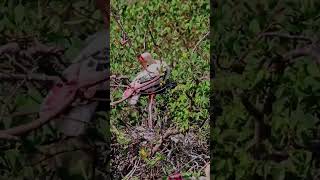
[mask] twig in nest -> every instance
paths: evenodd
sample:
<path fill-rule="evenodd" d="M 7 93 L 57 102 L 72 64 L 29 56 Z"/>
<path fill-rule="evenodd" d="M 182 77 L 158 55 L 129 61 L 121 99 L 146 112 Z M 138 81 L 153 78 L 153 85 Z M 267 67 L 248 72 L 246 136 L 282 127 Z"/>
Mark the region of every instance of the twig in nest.
<path fill-rule="evenodd" d="M 152 156 L 157 152 L 158 152 L 161 146 L 167 138 L 171 136 L 172 135 L 178 134 L 180 132 L 176 129 L 168 129 L 164 134 L 153 148 L 152 147 L 151 156 Z"/>
<path fill-rule="evenodd" d="M 208 32 L 199 40 L 195 46 L 192 51 L 193 54 L 194 52 L 203 40 L 208 36 L 209 36 L 210 32 L 211 31 Z"/>
<path fill-rule="evenodd" d="M 137 168 L 140 163 L 140 157 L 139 159 L 135 161 L 134 167 L 132 169 L 124 178 L 125 179 L 130 179 L 135 172 Z"/>

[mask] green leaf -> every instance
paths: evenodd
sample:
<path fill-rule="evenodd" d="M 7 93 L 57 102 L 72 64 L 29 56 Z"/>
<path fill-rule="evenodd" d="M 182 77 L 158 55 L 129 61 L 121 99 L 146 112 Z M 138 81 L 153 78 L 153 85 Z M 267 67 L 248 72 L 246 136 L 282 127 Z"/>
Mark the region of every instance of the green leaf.
<path fill-rule="evenodd" d="M 249 30 L 254 33 L 256 33 L 260 32 L 260 27 L 259 23 L 257 19 L 253 19 L 250 23 L 249 26 Z"/>

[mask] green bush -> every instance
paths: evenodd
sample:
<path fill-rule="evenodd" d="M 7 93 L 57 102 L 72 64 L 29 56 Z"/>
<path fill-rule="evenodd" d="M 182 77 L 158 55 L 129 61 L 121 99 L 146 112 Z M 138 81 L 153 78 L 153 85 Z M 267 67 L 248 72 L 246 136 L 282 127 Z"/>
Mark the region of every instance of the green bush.
<path fill-rule="evenodd" d="M 216 77 L 213 81 L 214 85 L 213 91 L 215 100 L 216 116 L 215 126 L 211 128 L 212 134 L 212 158 L 214 179 L 317 179 L 319 159 L 316 141 L 319 137 L 318 129 L 319 115 L 319 66 L 316 62 L 318 58 L 313 58 L 310 53 L 305 56 L 291 58 L 286 54 L 302 47 L 309 46 L 311 41 L 318 45 L 318 32 L 320 27 L 318 16 L 320 3 L 316 1 L 235 1 L 230 0 L 218 2 L 219 7 L 214 10 L 213 21 L 211 28 L 214 33 L 212 37 L 212 45 L 216 69 Z M 311 53 L 319 53 L 319 50 L 315 48 Z"/>

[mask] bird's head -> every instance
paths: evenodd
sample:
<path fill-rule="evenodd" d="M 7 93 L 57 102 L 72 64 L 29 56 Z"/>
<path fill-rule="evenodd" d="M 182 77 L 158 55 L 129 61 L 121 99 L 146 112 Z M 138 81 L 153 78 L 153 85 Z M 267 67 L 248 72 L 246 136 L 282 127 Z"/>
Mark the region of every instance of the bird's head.
<path fill-rule="evenodd" d="M 153 63 L 153 59 L 150 53 L 146 52 L 138 56 L 139 63 L 145 68 L 149 65 Z"/>

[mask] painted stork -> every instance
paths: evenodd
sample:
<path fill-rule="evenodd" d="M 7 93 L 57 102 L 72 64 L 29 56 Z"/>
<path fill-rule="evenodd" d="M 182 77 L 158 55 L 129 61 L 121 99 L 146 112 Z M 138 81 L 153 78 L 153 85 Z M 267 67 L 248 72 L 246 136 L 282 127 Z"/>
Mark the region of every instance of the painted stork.
<path fill-rule="evenodd" d="M 155 103 L 155 95 L 165 87 L 170 74 L 170 69 L 168 65 L 163 61 L 159 60 L 155 60 L 150 53 L 146 52 L 138 56 L 139 63 L 140 63 L 143 69 L 141 72 L 139 72 L 129 85 L 129 86 L 123 94 L 123 98 L 128 98 L 129 105 L 135 105 L 138 101 L 141 95 L 147 94 L 149 96 L 148 115 L 149 113 L 148 120 L 148 127 L 153 129 L 152 114 L 152 110 Z"/>

